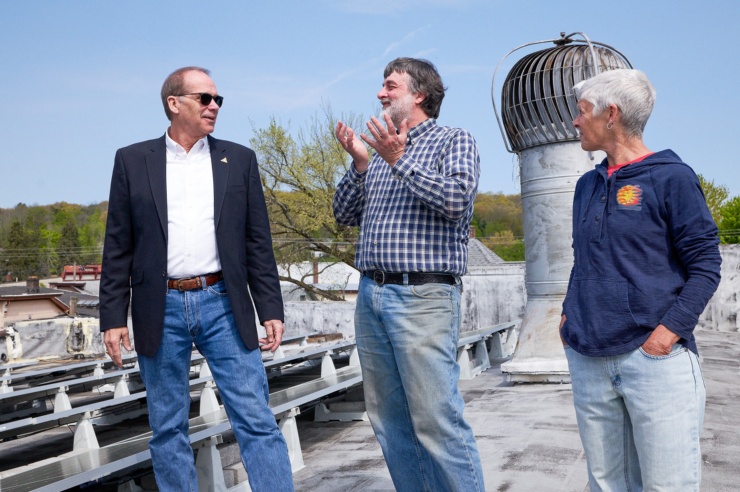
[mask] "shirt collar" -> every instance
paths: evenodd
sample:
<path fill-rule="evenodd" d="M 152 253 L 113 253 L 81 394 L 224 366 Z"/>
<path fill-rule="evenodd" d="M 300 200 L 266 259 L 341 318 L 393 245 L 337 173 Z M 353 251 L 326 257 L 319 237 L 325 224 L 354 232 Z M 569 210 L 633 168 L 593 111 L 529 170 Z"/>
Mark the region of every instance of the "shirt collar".
<path fill-rule="evenodd" d="M 188 154 L 182 146 L 171 138 L 168 131 L 165 132 L 166 140 L 166 151 L 173 156 L 187 156 Z M 196 142 L 190 150 L 190 155 L 196 155 L 204 153 L 210 153 L 208 141 L 206 136 Z"/>
<path fill-rule="evenodd" d="M 407 135 L 407 142 L 411 144 L 428 131 L 436 127 L 437 126 L 436 119 L 432 118 L 427 119 L 408 130 Z"/>

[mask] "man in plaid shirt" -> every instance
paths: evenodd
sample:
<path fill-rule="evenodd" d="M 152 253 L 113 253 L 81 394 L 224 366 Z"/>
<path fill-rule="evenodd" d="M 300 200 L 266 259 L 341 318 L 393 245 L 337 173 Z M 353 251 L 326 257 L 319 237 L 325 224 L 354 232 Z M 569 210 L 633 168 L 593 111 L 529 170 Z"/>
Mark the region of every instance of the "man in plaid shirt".
<path fill-rule="evenodd" d="M 339 225 L 361 226 L 355 265 L 362 273 L 355 315 L 355 331 L 362 369 L 367 410 L 395 486 L 398 491 L 440 490 L 484 491 L 484 485 L 478 450 L 471 428 L 463 418 L 464 403 L 457 387 L 459 372 L 456 355 L 460 323 L 461 276 L 466 272 L 469 230 L 480 170 L 478 151 L 473 137 L 466 130 L 438 126 L 436 122 L 445 90 L 436 68 L 426 60 L 398 58 L 386 66 L 383 85 L 377 96 L 383 106 L 382 121 L 374 117 L 366 124 L 370 134 L 358 136 L 340 120 L 335 130 L 335 136 L 354 161 L 339 184 L 334 199 L 334 214 Z M 375 150 L 372 160 L 363 141 Z"/>

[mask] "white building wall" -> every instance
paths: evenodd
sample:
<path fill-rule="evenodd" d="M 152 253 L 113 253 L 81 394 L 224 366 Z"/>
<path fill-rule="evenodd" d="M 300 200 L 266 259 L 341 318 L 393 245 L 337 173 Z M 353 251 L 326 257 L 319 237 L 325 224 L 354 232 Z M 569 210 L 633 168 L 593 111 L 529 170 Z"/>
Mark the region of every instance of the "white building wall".
<path fill-rule="evenodd" d="M 7 301 L 3 307 L 3 322 L 7 324 L 18 321 L 33 320 L 40 320 L 52 318 L 64 313 L 61 309 L 48 298 L 32 299 L 23 299 L 18 296 L 20 299 Z"/>
<path fill-rule="evenodd" d="M 463 278 L 464 289 L 461 308 L 463 332 L 521 319 L 526 303 L 523 263 L 505 263 L 498 267 L 488 267 L 484 270 L 473 272 Z M 18 358 L 35 358 L 53 356 L 68 356 L 79 352 L 88 355 L 105 353 L 99 331 L 98 320 L 93 318 L 59 318 L 54 320 L 20 321 L 12 324 L 20 336 L 14 342 L 22 345 L 22 351 Z M 345 338 L 354 336 L 354 302 L 286 302 L 286 335 L 318 333 L 341 333 Z M 722 245 L 722 280 L 717 291 L 700 318 L 698 329 L 732 332 L 740 331 L 738 316 L 740 285 L 740 245 Z"/>
<path fill-rule="evenodd" d="M 13 328 L 16 332 L 12 339 L 14 357 L 22 359 L 30 359 L 54 357 L 69 357 L 75 355 L 95 356 L 104 354 L 105 350 L 99 330 L 99 320 L 95 318 L 58 318 L 54 319 L 31 321 L 20 321 L 13 324 Z"/>
<path fill-rule="evenodd" d="M 526 302 L 526 293 L 524 281 L 524 263 L 504 263 L 499 266 L 489 267 L 482 271 L 477 271 L 463 277 L 463 293 L 461 301 L 461 332 L 474 330 L 521 318 Z M 354 336 L 354 302 L 319 302 L 304 301 L 300 302 L 286 302 L 286 334 L 291 335 L 314 333 L 342 333 L 345 337 Z"/>
<path fill-rule="evenodd" d="M 492 326 L 500 323 L 522 319 L 527 298 L 524 277 L 524 263 L 505 263 L 498 267 L 488 267 L 484 270 L 474 272 L 462 278 L 464 289 L 461 306 L 462 332 Z M 700 319 L 697 329 L 738 332 L 740 328 L 738 319 L 740 284 L 740 245 L 722 245 L 720 249 L 723 258 L 721 283 Z M 286 333 L 292 334 L 340 332 L 346 336 L 354 335 L 354 302 L 307 302 L 286 302 Z"/>
<path fill-rule="evenodd" d="M 698 328 L 703 329 L 717 331 L 736 332 L 740 331 L 740 323 L 737 318 L 740 307 L 738 296 L 740 292 L 740 243 L 731 245 L 721 245 L 720 249 L 722 257 L 721 280 L 719 287 L 699 320 Z"/>

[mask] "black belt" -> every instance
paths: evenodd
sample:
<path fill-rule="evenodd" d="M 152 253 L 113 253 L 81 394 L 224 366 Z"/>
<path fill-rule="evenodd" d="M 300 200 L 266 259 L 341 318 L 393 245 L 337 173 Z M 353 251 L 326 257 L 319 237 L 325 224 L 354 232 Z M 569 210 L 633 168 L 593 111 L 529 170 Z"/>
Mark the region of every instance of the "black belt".
<path fill-rule="evenodd" d="M 179 279 L 168 279 L 167 285 L 169 289 L 182 291 L 198 289 L 203 289 L 203 283 L 202 278 L 205 278 L 205 286 L 211 286 L 223 279 L 223 275 L 221 271 L 196 277 Z"/>
<path fill-rule="evenodd" d="M 408 275 L 408 285 L 421 285 L 429 283 L 438 283 L 452 285 L 457 284 L 457 277 L 451 274 L 445 274 L 418 272 L 401 273 L 393 272 L 385 272 L 378 270 L 364 271 L 363 274 L 375 281 L 377 285 L 390 284 L 404 285 L 404 275 Z"/>

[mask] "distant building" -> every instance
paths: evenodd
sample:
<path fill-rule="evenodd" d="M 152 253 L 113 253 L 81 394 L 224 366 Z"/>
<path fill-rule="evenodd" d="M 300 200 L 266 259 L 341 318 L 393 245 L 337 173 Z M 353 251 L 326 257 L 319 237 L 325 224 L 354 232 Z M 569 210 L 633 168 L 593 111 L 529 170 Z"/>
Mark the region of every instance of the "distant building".
<path fill-rule="evenodd" d="M 0 320 L 3 326 L 19 321 L 54 318 L 61 315 L 67 315 L 69 308 L 60 299 L 62 292 L 39 287 L 39 281 L 37 277 L 29 277 L 26 286 L 0 287 Z"/>
<path fill-rule="evenodd" d="M 84 283 L 72 283 L 63 290 L 40 287 L 38 277 L 29 277 L 25 286 L 16 286 L 0 287 L 0 326 L 7 326 L 13 323 L 22 321 L 52 319 L 62 316 L 74 316 L 98 317 L 98 297 L 80 291 Z M 56 282 L 57 287 L 63 285 Z"/>
<path fill-rule="evenodd" d="M 302 280 L 319 290 L 329 292 L 340 295 L 346 301 L 356 301 L 361 274 L 358 270 L 345 263 L 312 262 L 306 261 L 284 267 L 278 266 L 280 275 Z M 494 271 L 499 272 L 507 263 L 477 239 L 471 237 L 468 247 L 469 254 L 468 265 L 468 273 L 480 275 Z M 316 295 L 291 282 L 281 281 L 281 287 L 284 301 L 314 301 L 319 300 Z M 516 267 L 515 275 L 521 274 Z"/>
<path fill-rule="evenodd" d="M 38 277 L 29 277 L 25 285 L 0 287 L 0 359 L 4 361 L 11 360 L 56 357 L 85 356 L 98 356 L 104 353 L 104 348 L 99 331 L 98 297 L 81 291 L 85 285 L 81 281 L 67 284 L 52 282 L 63 290 L 40 287 Z"/>
<path fill-rule="evenodd" d="M 288 277 L 300 280 L 311 285 L 318 290 L 330 292 L 343 298 L 348 301 L 356 300 L 360 277 L 360 272 L 345 263 L 313 262 L 308 261 L 290 265 L 286 268 L 278 265 L 279 276 Z M 317 301 L 316 295 L 291 282 L 281 280 L 281 288 L 284 301 Z"/>
<path fill-rule="evenodd" d="M 69 276 L 73 280 L 82 280 L 83 278 L 93 280 L 98 280 L 102 271 L 102 265 L 98 264 L 92 264 L 88 265 L 68 265 L 64 266 L 61 276 L 63 281 L 66 281 Z"/>
<path fill-rule="evenodd" d="M 474 272 L 484 271 L 490 268 L 500 267 L 505 261 L 480 241 L 474 238 L 470 238 L 468 246 L 468 272 Z"/>

